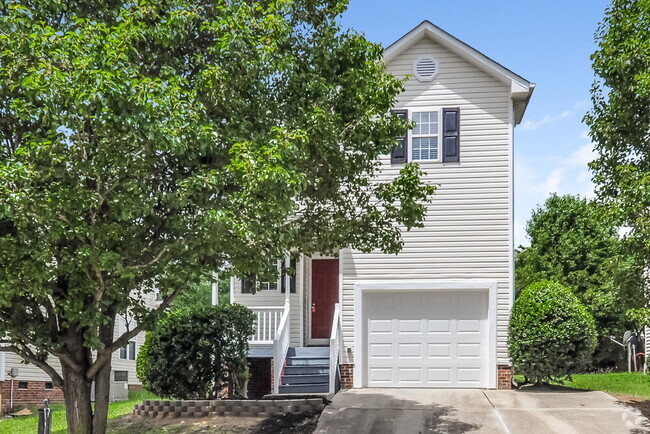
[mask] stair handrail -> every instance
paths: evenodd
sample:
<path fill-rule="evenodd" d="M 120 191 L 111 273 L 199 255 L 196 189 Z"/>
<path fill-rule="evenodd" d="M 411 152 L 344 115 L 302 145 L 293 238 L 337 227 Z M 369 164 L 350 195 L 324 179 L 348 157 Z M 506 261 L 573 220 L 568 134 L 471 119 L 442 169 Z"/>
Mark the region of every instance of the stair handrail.
<path fill-rule="evenodd" d="M 341 312 L 340 303 L 336 303 L 334 311 L 330 340 L 329 375 L 329 393 L 336 393 L 336 378 L 338 371 L 338 367 L 339 359 L 342 358 L 342 347 L 343 337 L 342 333 Z"/>
<path fill-rule="evenodd" d="M 290 305 L 289 300 L 285 300 L 284 309 L 273 343 L 274 354 L 273 359 L 273 380 L 273 393 L 278 395 L 282 371 L 290 344 L 290 322 L 289 318 L 290 312 Z"/>

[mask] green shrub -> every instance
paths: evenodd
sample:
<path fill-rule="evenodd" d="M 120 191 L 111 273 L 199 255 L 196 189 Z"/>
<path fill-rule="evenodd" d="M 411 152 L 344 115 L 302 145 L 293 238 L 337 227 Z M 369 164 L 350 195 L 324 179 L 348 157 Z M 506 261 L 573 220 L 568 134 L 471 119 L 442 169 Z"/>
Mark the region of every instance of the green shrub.
<path fill-rule="evenodd" d="M 538 383 L 546 382 L 551 380 L 558 381 L 585 370 L 590 366 L 591 358 L 596 346 L 596 329 L 593 317 L 581 303 L 571 290 L 557 283 L 544 280 L 530 285 L 524 289 L 514 303 L 510 321 L 509 336 L 509 350 L 515 372 L 526 377 L 527 381 Z"/>
<path fill-rule="evenodd" d="M 248 376 L 247 369 L 248 341 L 253 332 L 254 314 L 242 305 L 235 304 L 223 306 L 208 306 L 189 311 L 174 311 L 159 323 L 155 330 L 148 333 L 138 356 L 136 372 L 144 388 L 163 398 L 184 399 L 215 399 L 227 385 L 232 395 L 245 396 L 245 384 Z"/>

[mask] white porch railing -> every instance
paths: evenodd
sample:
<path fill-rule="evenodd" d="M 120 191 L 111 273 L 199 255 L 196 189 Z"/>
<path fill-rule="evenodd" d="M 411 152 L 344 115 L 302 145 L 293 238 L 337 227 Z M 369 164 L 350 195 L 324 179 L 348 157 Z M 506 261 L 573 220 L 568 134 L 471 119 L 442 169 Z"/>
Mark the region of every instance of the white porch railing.
<path fill-rule="evenodd" d="M 330 365 L 329 370 L 329 393 L 336 393 L 336 381 L 337 377 L 339 360 L 342 358 L 342 348 L 343 340 L 341 318 L 341 308 L 339 303 L 336 303 L 335 306 L 332 325 L 330 341 L 330 356 L 329 361 Z"/>
<path fill-rule="evenodd" d="M 273 341 L 273 393 L 278 395 L 279 391 L 280 379 L 282 371 L 286 358 L 290 343 L 290 307 L 289 300 L 286 299 L 279 325 Z"/>
<path fill-rule="evenodd" d="M 254 324 L 254 328 L 255 330 L 249 341 L 249 345 L 272 345 L 276 336 L 277 331 L 280 324 L 283 312 L 286 308 L 286 306 L 269 306 L 265 307 L 250 307 L 256 318 Z"/>

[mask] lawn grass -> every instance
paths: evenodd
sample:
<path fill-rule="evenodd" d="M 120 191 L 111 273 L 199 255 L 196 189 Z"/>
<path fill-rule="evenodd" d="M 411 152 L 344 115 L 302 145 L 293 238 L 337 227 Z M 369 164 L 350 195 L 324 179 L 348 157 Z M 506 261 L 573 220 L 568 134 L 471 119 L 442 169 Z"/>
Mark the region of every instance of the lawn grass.
<path fill-rule="evenodd" d="M 577 374 L 573 376 L 572 381 L 566 381 L 563 385 L 569 387 L 580 389 L 602 391 L 608 393 L 628 395 L 649 400 L 650 400 L 650 376 L 642 373 L 607 373 L 605 374 Z"/>
<path fill-rule="evenodd" d="M 650 375 L 645 375 L 642 373 L 623 373 L 579 374 L 573 375 L 572 381 L 566 381 L 559 385 L 577 389 L 588 390 L 601 391 L 612 394 L 616 394 L 627 395 L 644 399 L 650 400 Z M 523 382 L 523 376 L 516 375 L 515 380 L 520 383 Z"/>
<path fill-rule="evenodd" d="M 37 406 L 29 409 L 35 414 L 33 416 L 11 419 L 0 419 L 0 433 L 23 434 L 33 434 L 37 432 L 38 422 Z M 114 402 L 109 405 L 109 420 L 123 416 L 132 413 L 135 404 L 140 402 L 144 399 L 156 399 L 155 395 L 147 391 L 142 390 L 140 391 L 129 391 L 129 400 L 125 401 Z M 67 427 L 64 404 L 52 404 L 52 433 L 62 434 L 67 432 Z"/>

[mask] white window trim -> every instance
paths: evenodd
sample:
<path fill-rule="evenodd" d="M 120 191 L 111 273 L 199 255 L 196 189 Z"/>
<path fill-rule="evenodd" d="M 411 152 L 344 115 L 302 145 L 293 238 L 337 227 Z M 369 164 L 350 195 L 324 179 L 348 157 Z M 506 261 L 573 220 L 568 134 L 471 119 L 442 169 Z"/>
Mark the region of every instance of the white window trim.
<path fill-rule="evenodd" d="M 413 117 L 414 113 L 433 112 L 437 112 L 438 116 L 438 132 L 434 135 L 429 134 L 425 135 L 413 135 L 413 129 L 409 129 L 407 135 L 407 145 L 408 149 L 407 160 L 409 162 L 442 162 L 442 152 L 443 124 L 442 107 L 418 107 L 416 108 L 407 108 L 409 121 L 413 121 Z M 426 138 L 429 137 L 437 137 L 437 159 L 413 159 L 413 138 Z"/>
<path fill-rule="evenodd" d="M 137 344 L 135 340 L 130 340 L 125 346 L 121 348 L 119 352 L 119 356 L 120 360 L 130 360 L 132 361 L 137 359 Z M 130 358 L 131 354 L 131 343 L 133 343 L 133 358 Z M 122 357 L 122 352 L 121 350 L 125 348 L 125 357 Z"/>
<path fill-rule="evenodd" d="M 281 268 L 282 260 L 278 260 L 277 262 L 276 260 L 276 269 L 277 267 L 278 276 L 277 281 L 275 281 L 276 285 L 275 289 L 270 289 L 270 284 L 274 282 L 264 281 L 259 281 L 259 286 L 256 291 L 262 291 L 269 292 L 273 291 L 276 292 L 280 292 L 281 286 Z M 264 288 L 264 284 L 266 284 L 268 288 Z"/>

